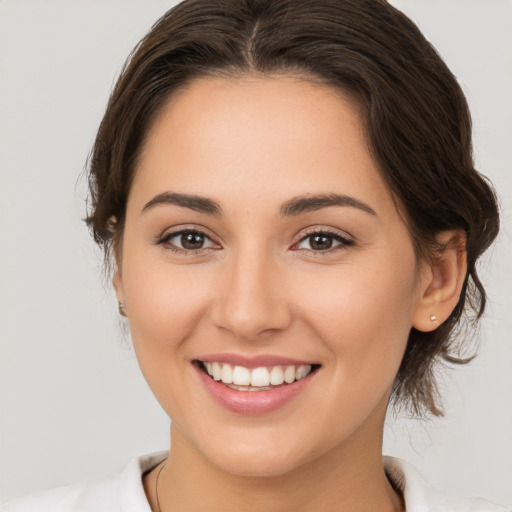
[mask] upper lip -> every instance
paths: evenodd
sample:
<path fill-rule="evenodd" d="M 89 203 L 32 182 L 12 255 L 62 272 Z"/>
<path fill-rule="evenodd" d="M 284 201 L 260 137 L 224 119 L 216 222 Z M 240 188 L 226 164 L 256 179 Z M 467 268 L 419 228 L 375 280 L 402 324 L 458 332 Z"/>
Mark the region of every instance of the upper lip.
<path fill-rule="evenodd" d="M 314 362 L 306 360 L 302 360 L 283 356 L 268 354 L 260 354 L 251 356 L 233 353 L 218 353 L 214 354 L 207 354 L 199 356 L 194 359 L 204 362 L 218 362 L 227 363 L 236 366 L 242 366 L 251 369 L 259 367 L 283 365 L 282 366 L 293 365 L 297 366 L 319 364 Z"/>

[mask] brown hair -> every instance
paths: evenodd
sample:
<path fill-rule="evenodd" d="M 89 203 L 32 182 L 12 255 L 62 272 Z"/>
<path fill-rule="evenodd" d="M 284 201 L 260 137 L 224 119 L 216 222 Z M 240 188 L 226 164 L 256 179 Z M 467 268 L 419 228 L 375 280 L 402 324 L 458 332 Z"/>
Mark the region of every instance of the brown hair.
<path fill-rule="evenodd" d="M 418 256 L 427 258 L 440 249 L 435 243 L 435 236 L 445 230 L 459 229 L 465 231 L 468 269 L 459 301 L 449 318 L 433 332 L 420 332 L 412 328 L 403 360 L 396 379 L 392 397 L 394 404 L 407 405 L 416 415 L 428 411 L 435 415 L 441 415 L 435 372 L 437 362 L 465 363 L 460 352 L 465 340 L 455 341 L 462 315 L 473 312 L 474 321 L 482 315 L 485 304 L 485 293 L 476 271 L 475 262 L 497 235 L 499 222 L 495 195 L 487 181 L 475 170 L 472 157 L 471 120 L 466 100 L 455 78 L 435 50 L 408 18 L 383 0 L 185 0 L 168 11 L 152 28 L 130 55 L 112 93 L 89 160 L 90 209 L 87 221 L 96 242 L 103 246 L 108 261 L 122 234 L 127 198 L 139 154 L 150 124 L 171 94 L 194 79 L 211 75 L 233 77 L 250 73 L 303 75 L 329 84 L 355 97 L 360 107 L 370 146 L 381 173 L 404 213 Z"/>

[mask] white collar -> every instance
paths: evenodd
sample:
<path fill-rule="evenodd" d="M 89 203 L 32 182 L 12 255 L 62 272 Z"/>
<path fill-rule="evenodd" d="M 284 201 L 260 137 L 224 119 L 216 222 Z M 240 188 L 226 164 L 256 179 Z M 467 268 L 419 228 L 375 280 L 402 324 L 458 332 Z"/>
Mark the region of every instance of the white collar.
<path fill-rule="evenodd" d="M 384 456 L 383 460 L 385 472 L 394 485 L 403 496 L 407 512 L 506 512 L 506 509 L 479 498 L 464 498 L 448 495 L 433 488 L 425 482 L 415 467 L 407 461 L 397 458 L 389 456 Z"/>

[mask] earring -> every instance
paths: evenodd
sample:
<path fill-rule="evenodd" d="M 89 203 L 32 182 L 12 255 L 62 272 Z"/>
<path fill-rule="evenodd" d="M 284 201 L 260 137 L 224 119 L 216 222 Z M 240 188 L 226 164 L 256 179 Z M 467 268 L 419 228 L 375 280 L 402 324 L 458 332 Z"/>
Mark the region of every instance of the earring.
<path fill-rule="evenodd" d="M 431 321 L 437 324 L 438 322 L 437 316 L 435 315 L 431 315 L 430 318 Z"/>
<path fill-rule="evenodd" d="M 126 309 L 126 306 L 123 302 L 122 304 L 119 300 L 118 305 L 118 310 L 120 315 L 124 317 L 128 317 L 127 316 L 125 309 Z"/>

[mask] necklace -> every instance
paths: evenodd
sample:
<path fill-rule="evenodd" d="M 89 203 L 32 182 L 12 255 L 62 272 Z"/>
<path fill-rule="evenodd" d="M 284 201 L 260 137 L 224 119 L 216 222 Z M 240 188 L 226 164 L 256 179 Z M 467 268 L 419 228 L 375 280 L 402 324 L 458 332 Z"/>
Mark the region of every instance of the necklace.
<path fill-rule="evenodd" d="M 155 512 L 161 512 L 159 501 L 158 490 L 158 484 L 160 475 L 162 471 L 165 467 L 167 463 L 168 458 L 160 469 L 157 476 L 156 480 L 155 489 L 156 499 L 157 511 Z"/>

